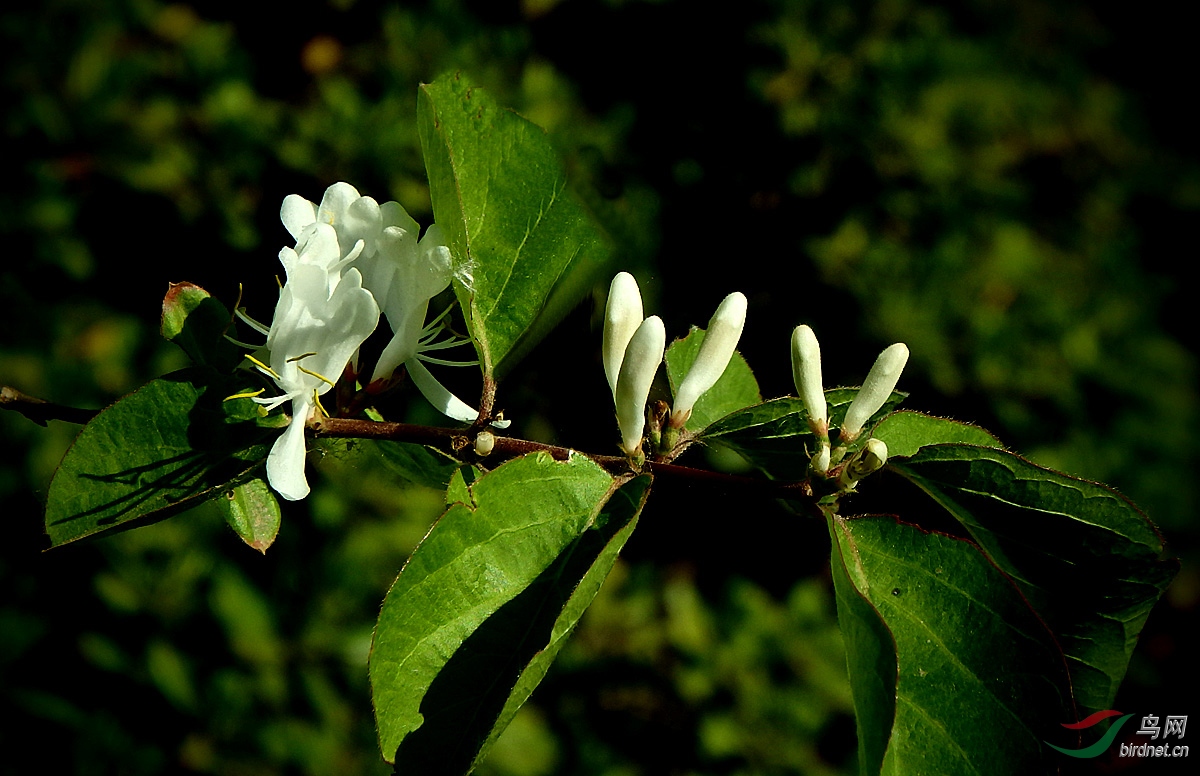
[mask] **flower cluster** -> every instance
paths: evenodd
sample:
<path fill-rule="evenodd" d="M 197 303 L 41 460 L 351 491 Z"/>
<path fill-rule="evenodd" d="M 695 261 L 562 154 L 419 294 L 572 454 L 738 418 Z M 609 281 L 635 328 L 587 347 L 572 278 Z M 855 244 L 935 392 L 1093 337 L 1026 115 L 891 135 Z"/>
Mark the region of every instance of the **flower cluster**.
<path fill-rule="evenodd" d="M 328 187 L 319 205 L 294 194 L 283 199 L 281 220 L 296 242 L 295 248 L 285 248 L 278 254 L 287 276 L 269 329 L 245 319 L 268 336 L 269 362 L 258 367 L 274 379 L 284 394 L 277 397 L 255 399 L 271 409 L 291 400 L 293 419 L 268 456 L 267 473 L 271 486 L 288 500 L 304 498 L 309 491 L 304 472 L 304 425 L 319 405 L 318 397 L 329 390 L 376 328 L 381 311 L 393 333 L 375 365 L 368 388 L 380 391 L 403 364 L 414 384 L 437 409 L 457 421 L 473 422 L 479 413 L 445 389 L 422 362 L 459 365 L 428 354 L 467 342 L 453 338 L 435 342 L 441 317 L 426 325 L 429 302 L 450 284 L 452 273 L 451 257 L 439 228 L 433 224 L 418 241 L 419 226 L 397 202 L 378 203 L 344 182 Z"/>
<path fill-rule="evenodd" d="M 801 324 L 793 332 L 791 343 L 792 369 L 797 391 L 808 413 L 809 426 L 819 442 L 811 460 L 811 470 L 823 476 L 846 455 L 848 445 L 859 437 L 865 424 L 888 400 L 895 388 L 909 356 L 908 347 L 902 343 L 892 344 L 880 354 L 847 411 L 839 429 L 839 446 L 831 451 L 827 405 L 823 388 L 819 344 L 810 327 Z M 868 440 L 842 469 L 838 477 L 839 489 L 846 490 L 853 488 L 860 479 L 882 467 L 887 461 L 887 448 L 884 441 L 872 438 Z"/>
<path fill-rule="evenodd" d="M 888 446 L 881 440 L 872 438 L 852 448 L 867 421 L 884 406 L 894 390 L 910 353 L 904 343 L 893 344 L 880 354 L 838 428 L 838 446 L 831 449 L 829 412 L 823 385 L 819 342 L 810 327 L 801 324 L 792 332 L 791 357 L 796 389 L 808 413 L 809 427 L 818 441 L 808 468 L 817 476 L 835 481 L 839 491 L 852 490 L 860 480 L 885 465 Z M 636 280 L 623 271 L 615 276 L 610 285 L 603 330 L 603 365 L 614 401 L 623 452 L 637 464 L 643 460 L 643 445 L 647 423 L 647 398 L 665 349 L 665 326 L 657 316 L 644 317 L 642 298 Z M 734 291 L 722 301 L 710 321 L 694 361 L 678 387 L 668 416 L 663 410 L 651 413 L 650 440 L 663 450 L 670 450 L 691 414 L 697 400 L 716 384 L 729 364 L 743 330 L 747 308 L 746 296 Z"/>
<path fill-rule="evenodd" d="M 290 400 L 292 421 L 273 446 L 267 460 L 267 477 L 273 488 L 290 501 L 303 498 L 310 492 L 304 473 L 304 424 L 319 404 L 319 396 L 329 391 L 363 341 L 376 329 L 380 311 L 373 295 L 362 286 L 362 276 L 357 268 L 348 267 L 332 227 L 324 223 L 314 223 L 300 233 L 295 249 L 286 247 L 278 254 L 288 278 L 280 293 L 265 345 L 270 351 L 269 364 L 258 363 L 261 370 L 273 377 L 283 393 L 279 397 L 254 399 L 272 409 Z"/>
<path fill-rule="evenodd" d="M 644 319 L 640 289 L 631 274 L 622 271 L 615 276 L 610 286 L 603 331 L 603 364 L 614 399 L 622 449 L 630 458 L 641 459 L 646 419 L 646 404 L 650 388 L 665 351 L 665 326 L 656 315 Z M 746 316 L 747 300 L 741 292 L 733 292 L 723 300 L 712 318 L 696 358 L 676 391 L 675 402 L 668 423 L 670 429 L 680 430 L 688 419 L 697 400 L 714 385 L 724 372 L 740 338 Z"/>

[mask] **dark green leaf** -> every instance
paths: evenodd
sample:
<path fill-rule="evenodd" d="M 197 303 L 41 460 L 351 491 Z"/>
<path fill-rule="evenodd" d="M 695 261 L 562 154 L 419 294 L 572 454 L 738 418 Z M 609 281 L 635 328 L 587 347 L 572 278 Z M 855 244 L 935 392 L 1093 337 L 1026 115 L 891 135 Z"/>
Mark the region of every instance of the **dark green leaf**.
<path fill-rule="evenodd" d="M 840 621 L 849 626 L 845 632 L 860 731 L 860 755 L 864 773 L 946 774 L 969 773 L 1040 773 L 1055 770 L 1055 754 L 1042 743 L 1049 737 L 1061 740 L 1061 723 L 1075 719 L 1066 667 L 1055 640 L 1015 586 L 970 541 L 928 532 L 888 517 L 834 518 L 830 519 Z"/>
<path fill-rule="evenodd" d="M 105 409 L 84 427 L 62 461 L 50 485 L 46 514 L 46 529 L 54 546 L 107 530 L 130 527 L 163 519 L 223 493 L 247 479 L 266 458 L 268 444 L 276 432 L 269 427 L 281 421 L 281 417 L 260 418 L 258 405 L 247 397 L 225 401 L 228 396 L 245 392 L 251 379 L 244 375 L 221 375 L 207 368 L 189 368 L 151 382 Z"/>
<path fill-rule="evenodd" d="M 394 471 L 408 481 L 440 490 L 445 489 L 450 482 L 451 477 L 461 465 L 457 460 L 439 450 L 418 444 L 388 441 L 377 441 L 373 443 L 381 455 L 382 460 Z"/>
<path fill-rule="evenodd" d="M 806 472 L 812 453 L 813 436 L 808 426 L 808 414 L 800 398 L 784 397 L 748 407 L 724 417 L 708 426 L 699 436 L 701 440 L 718 443 L 732 448 L 771 477 L 783 480 L 800 480 Z M 858 388 L 834 388 L 826 391 L 830 426 L 840 423 L 857 392 Z M 895 392 L 889 400 L 866 424 L 867 429 L 890 412 L 907 394 Z M 855 448 L 865 442 L 869 434 L 862 434 Z"/>
<path fill-rule="evenodd" d="M 684 428 L 694 433 L 704 429 L 714 421 L 735 411 L 762 402 L 757 383 L 750 368 L 740 353 L 735 352 L 724 372 L 713 387 L 698 399 Z M 705 335 L 704 330 L 693 327 L 685 338 L 675 341 L 666 349 L 665 358 L 667 374 L 673 396 L 695 360 Z"/>
<path fill-rule="evenodd" d="M 861 595 L 850 580 L 838 544 L 834 541 L 831 571 L 837 604 L 838 622 L 846 652 L 847 667 L 855 711 L 861 774 L 880 774 L 895 715 L 897 668 L 896 643 L 879 613 L 867 598 Z"/>
<path fill-rule="evenodd" d="M 225 491 L 223 496 L 214 499 L 229 525 L 248 546 L 265 554 L 277 536 L 281 522 L 281 511 L 277 499 L 265 480 L 259 476 Z"/>
<path fill-rule="evenodd" d="M 230 371 L 244 359 L 241 350 L 224 336 L 230 325 L 231 315 L 224 305 L 202 288 L 191 283 L 171 283 L 163 301 L 161 323 L 161 334 L 168 340 L 179 346 L 198 365 L 207 365 L 222 371 Z"/>
<path fill-rule="evenodd" d="M 455 289 L 486 376 L 501 372 L 568 310 L 606 269 L 611 250 L 606 236 L 571 192 L 559 158 L 542 129 L 514 113 L 498 106 L 483 89 L 473 86 L 462 74 L 451 74 L 421 87 L 418 99 L 419 130 L 436 221 L 444 231 L 456 265 Z"/>
<path fill-rule="evenodd" d="M 462 774 L 470 770 L 533 689 L 606 576 L 634 525 L 650 484 L 645 476 L 620 486 L 601 468 L 583 456 L 559 463 L 544 454 L 533 454 L 504 464 L 468 485 L 458 472 L 450 485 L 460 494 L 412 556 L 385 599 L 377 626 L 369 665 L 381 750 L 401 773 Z"/>
<path fill-rule="evenodd" d="M 911 411 L 905 410 L 892 413 L 879 422 L 872 431 L 872 436 L 887 443 L 889 459 L 912 456 L 922 447 L 935 444 L 954 443 L 1000 448 L 1004 447 L 996 437 L 980 427 L 954 420 L 934 417 Z"/>
<path fill-rule="evenodd" d="M 1007 451 L 950 444 L 925 447 L 910 458 L 891 467 L 918 485 L 966 528 L 995 564 L 1015 582 L 1058 639 L 1066 655 L 1081 714 L 1110 708 L 1146 617 L 1174 574 L 1178 563 L 1162 559 L 1163 541 L 1154 526 L 1133 504 L 1110 488 L 1039 467 Z"/>

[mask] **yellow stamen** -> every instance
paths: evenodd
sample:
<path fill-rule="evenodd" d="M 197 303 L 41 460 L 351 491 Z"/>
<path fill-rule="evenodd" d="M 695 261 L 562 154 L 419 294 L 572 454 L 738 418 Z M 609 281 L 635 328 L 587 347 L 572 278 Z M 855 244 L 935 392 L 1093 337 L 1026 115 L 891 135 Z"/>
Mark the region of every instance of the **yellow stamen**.
<path fill-rule="evenodd" d="M 222 401 L 228 401 L 243 398 L 250 398 L 255 397 L 261 394 L 265 391 L 265 388 L 255 391 L 251 391 L 239 393 L 227 397 Z"/>
<path fill-rule="evenodd" d="M 317 409 L 323 416 L 327 418 L 332 417 L 325 409 L 321 403 L 317 392 L 314 388 L 314 402 Z"/>
<path fill-rule="evenodd" d="M 297 362 L 305 358 L 316 355 L 316 352 L 309 352 L 298 356 L 287 359 L 287 363 L 292 363 Z"/>
<path fill-rule="evenodd" d="M 268 374 L 277 379 L 282 379 L 281 376 L 270 367 L 257 359 L 253 355 L 247 354 L 246 358 Z"/>
<path fill-rule="evenodd" d="M 306 374 L 316 377 L 326 383 L 331 387 L 335 385 L 330 379 L 316 372 L 304 368 L 304 367 L 297 365 L 297 369 L 298 369 Z M 293 361 L 295 359 L 289 359 L 289 361 Z"/>

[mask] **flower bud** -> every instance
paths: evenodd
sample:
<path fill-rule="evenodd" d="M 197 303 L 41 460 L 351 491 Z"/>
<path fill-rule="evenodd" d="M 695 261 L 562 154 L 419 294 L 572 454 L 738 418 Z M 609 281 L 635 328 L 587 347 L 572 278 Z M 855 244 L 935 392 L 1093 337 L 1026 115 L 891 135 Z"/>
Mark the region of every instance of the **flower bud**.
<path fill-rule="evenodd" d="M 625 351 L 616 385 L 615 401 L 618 424 L 622 438 L 621 448 L 629 455 L 634 456 L 640 451 L 645 423 L 645 407 L 651 385 L 662 360 L 665 347 L 665 328 L 660 318 L 653 316 L 643 321 L 631 338 Z"/>
<path fill-rule="evenodd" d="M 476 454 L 480 457 L 485 457 L 491 453 L 495 444 L 495 436 L 491 433 L 485 430 L 478 433 L 475 439 L 474 449 Z"/>
<path fill-rule="evenodd" d="M 798 394 L 809 414 L 809 423 L 815 433 L 820 437 L 828 437 L 827 405 L 822 382 L 822 370 L 819 344 L 811 328 L 805 324 L 795 327 L 791 341 L 791 359 L 793 375 Z"/>
<path fill-rule="evenodd" d="M 878 357 L 857 395 L 849 407 L 841 427 L 841 442 L 848 442 L 857 437 L 866 421 L 880 409 L 891 395 L 897 384 L 909 355 L 909 349 L 902 343 L 896 343 L 885 349 Z"/>
<path fill-rule="evenodd" d="M 845 466 L 838 479 L 838 485 L 843 490 L 853 489 L 859 481 L 884 466 L 888 456 L 887 446 L 882 440 L 871 438 Z"/>
<path fill-rule="evenodd" d="M 824 475 L 829 469 L 831 460 L 831 454 L 830 445 L 828 439 L 820 441 L 820 446 L 817 453 L 812 456 L 811 463 L 812 470 Z"/>
<path fill-rule="evenodd" d="M 711 319 L 696 357 L 677 390 L 670 424 L 677 428 L 685 423 L 696 401 L 718 381 L 727 367 L 742 333 L 747 309 L 747 300 L 743 293 L 733 292 L 722 301 Z"/>
<path fill-rule="evenodd" d="M 643 321 L 643 306 L 639 288 L 634 277 L 625 271 L 616 275 L 611 282 L 605 315 L 602 350 L 603 363 L 609 385 L 615 400 L 617 389 L 617 383 L 626 350 L 635 332 Z"/>

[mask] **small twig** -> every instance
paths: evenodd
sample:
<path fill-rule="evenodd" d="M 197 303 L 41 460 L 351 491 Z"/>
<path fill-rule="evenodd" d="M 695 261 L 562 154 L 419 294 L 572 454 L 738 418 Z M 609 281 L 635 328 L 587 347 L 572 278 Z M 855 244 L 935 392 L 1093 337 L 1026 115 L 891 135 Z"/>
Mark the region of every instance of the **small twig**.
<path fill-rule="evenodd" d="M 85 424 L 98 414 L 99 410 L 76 408 L 51 402 L 25 394 L 14 388 L 7 386 L 0 386 L 0 408 L 18 412 L 30 420 L 43 426 L 50 420 L 59 420 L 79 424 Z"/>
<path fill-rule="evenodd" d="M 458 455 L 469 446 L 473 435 L 472 429 L 459 429 L 347 418 L 329 418 L 316 416 L 308 424 L 317 436 L 332 438 L 355 438 L 406 442 L 429 445 Z M 775 497 L 814 501 L 805 482 L 780 482 L 741 475 L 728 474 L 671 463 L 646 461 L 643 468 L 657 478 L 684 483 L 695 483 L 738 492 L 750 492 Z M 497 436 L 487 462 L 501 462 L 533 452 L 545 452 L 557 460 L 566 460 L 573 454 L 584 455 L 611 473 L 619 475 L 632 473 L 630 461 L 622 456 L 583 453 L 570 448 L 510 437 Z M 0 386 L 0 407 L 18 412 L 43 427 L 50 419 L 86 425 L 100 411 L 65 406 L 30 396 L 8 386 Z M 484 390 L 485 403 L 489 393 L 494 396 L 494 384 L 491 391 Z"/>
<path fill-rule="evenodd" d="M 356 438 L 419 443 L 457 451 L 469 446 L 468 430 L 343 418 L 321 418 L 310 421 L 310 426 L 318 436 L 330 438 Z M 702 484 L 729 490 L 809 501 L 813 498 L 803 482 L 787 483 L 740 475 L 729 474 L 664 462 L 647 462 L 643 468 L 661 479 Z M 498 435 L 487 461 L 503 461 L 533 452 L 546 452 L 557 460 L 566 460 L 572 453 L 585 456 L 614 474 L 630 473 L 630 463 L 624 456 L 589 454 L 564 447 Z"/>

